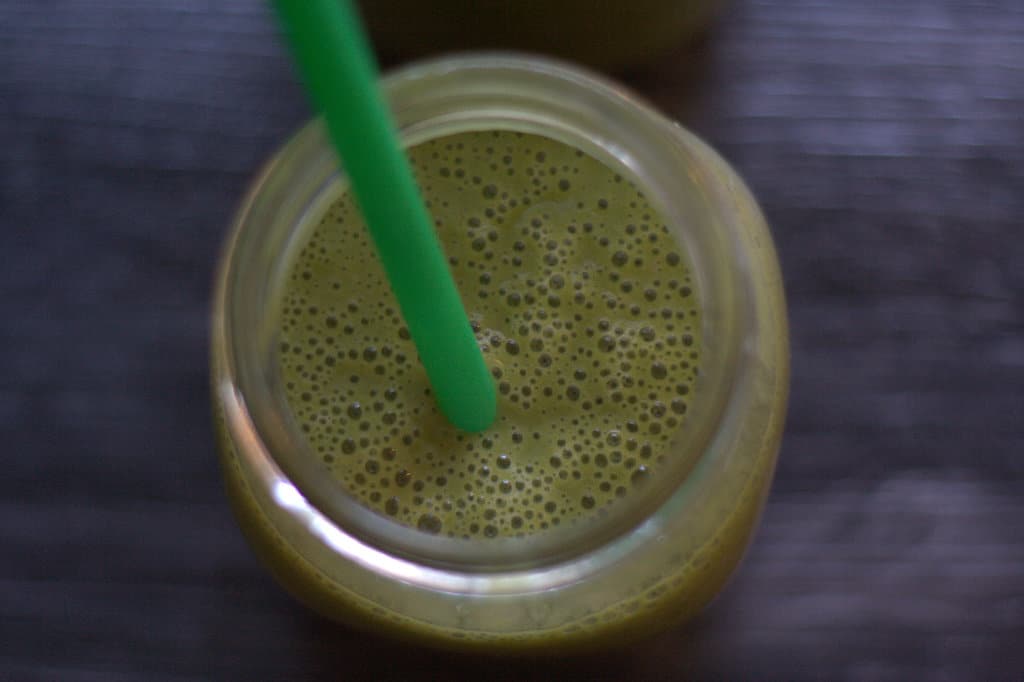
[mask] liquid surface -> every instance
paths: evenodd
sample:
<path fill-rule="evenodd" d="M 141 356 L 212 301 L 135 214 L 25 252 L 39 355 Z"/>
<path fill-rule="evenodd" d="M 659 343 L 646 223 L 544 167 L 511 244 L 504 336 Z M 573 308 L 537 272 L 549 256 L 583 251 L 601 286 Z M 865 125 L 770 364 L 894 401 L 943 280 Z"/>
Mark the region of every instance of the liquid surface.
<path fill-rule="evenodd" d="M 526 536 L 607 513 L 664 469 L 670 441 L 685 418 L 699 362 L 699 314 L 685 257 L 655 210 L 633 184 L 597 160 L 568 145 L 535 135 L 489 131 L 448 136 L 413 147 L 411 158 L 476 335 L 499 388 L 498 419 L 480 435 L 458 432 L 438 411 L 358 212 L 348 194 L 337 199 L 291 265 L 282 306 L 279 362 L 289 404 L 310 443 L 344 487 L 369 508 L 423 532 L 463 538 Z"/>

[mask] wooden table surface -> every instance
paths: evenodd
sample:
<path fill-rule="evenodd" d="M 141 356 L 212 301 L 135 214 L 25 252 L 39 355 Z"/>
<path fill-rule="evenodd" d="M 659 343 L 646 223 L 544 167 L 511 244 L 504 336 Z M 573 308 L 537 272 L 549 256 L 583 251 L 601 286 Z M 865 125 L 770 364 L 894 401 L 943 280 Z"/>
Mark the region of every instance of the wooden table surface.
<path fill-rule="evenodd" d="M 222 494 L 209 422 L 206 372 L 208 300 L 215 257 L 234 207 L 258 164 L 310 113 L 263 4 L 257 0 L 6 0 L 0 4 L 0 490 L 0 680 L 363 679 L 538 679 L 1021 680 L 1024 667 L 1024 2 L 1013 0 L 733 0 L 710 40 L 622 78 L 708 140 L 735 164 L 762 201 L 780 250 L 790 304 L 793 365 L 791 410 L 773 494 L 749 558 L 721 598 L 697 620 L 632 649 L 570 660 L 498 662 L 420 651 L 333 626 L 299 608 L 270 581 L 239 536 Z"/>

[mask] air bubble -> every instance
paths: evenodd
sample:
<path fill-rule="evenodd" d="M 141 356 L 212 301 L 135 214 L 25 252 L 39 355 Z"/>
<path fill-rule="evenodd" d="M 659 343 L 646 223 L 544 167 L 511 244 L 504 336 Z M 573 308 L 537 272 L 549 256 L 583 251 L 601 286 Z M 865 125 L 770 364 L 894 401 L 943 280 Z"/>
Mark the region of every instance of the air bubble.
<path fill-rule="evenodd" d="M 436 534 L 440 532 L 443 524 L 439 518 L 431 514 L 422 514 L 417 523 L 417 527 L 420 531 L 432 534 Z"/>

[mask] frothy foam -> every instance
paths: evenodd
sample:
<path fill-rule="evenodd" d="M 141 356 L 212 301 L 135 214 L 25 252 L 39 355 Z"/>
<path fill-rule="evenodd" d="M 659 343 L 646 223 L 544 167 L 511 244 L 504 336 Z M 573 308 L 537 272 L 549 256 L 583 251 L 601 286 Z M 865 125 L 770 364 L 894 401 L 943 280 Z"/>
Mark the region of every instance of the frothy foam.
<path fill-rule="evenodd" d="M 422 532 L 464 538 L 522 537 L 607 512 L 663 469 L 667 446 L 686 414 L 699 364 L 699 314 L 691 277 L 679 245 L 641 191 L 606 165 L 570 146 L 538 135 L 492 131 L 459 134 L 419 144 L 410 156 L 479 343 L 499 389 L 498 420 L 480 435 L 456 431 L 440 414 L 358 212 L 348 194 L 339 198 L 321 220 L 291 268 L 281 315 L 280 365 L 289 403 L 308 440 L 346 489 L 368 507 Z"/>

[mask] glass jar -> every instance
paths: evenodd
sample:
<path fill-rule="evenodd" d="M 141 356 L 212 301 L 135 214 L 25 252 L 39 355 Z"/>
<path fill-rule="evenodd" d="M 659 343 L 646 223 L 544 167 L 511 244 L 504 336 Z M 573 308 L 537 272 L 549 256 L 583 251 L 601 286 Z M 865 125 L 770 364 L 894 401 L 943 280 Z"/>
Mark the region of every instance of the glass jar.
<path fill-rule="evenodd" d="M 697 35 L 707 27 L 723 0 L 632 0 L 628 2 L 594 2 L 590 0 L 491 0 L 484 4 L 473 0 L 361 0 L 359 4 L 376 46 L 386 56 L 402 58 L 418 57 L 442 51 L 473 49 L 504 49 L 527 50 L 574 60 L 600 68 L 618 68 L 640 64 L 668 51 L 675 45 Z"/>
<path fill-rule="evenodd" d="M 781 436 L 788 390 L 788 337 L 782 283 L 770 234 L 753 197 L 728 164 L 705 144 L 615 84 L 563 64 L 537 58 L 498 54 L 461 56 L 408 66 L 382 82 L 406 145 L 469 130 L 509 130 L 540 134 L 576 147 L 631 176 L 661 214 L 689 258 L 702 315 L 702 354 L 691 407 L 671 446 L 681 463 L 607 518 L 530 538 L 492 541 L 437 538 L 399 524 L 359 504 L 331 478 L 290 417 L 274 355 L 278 331 L 274 320 L 284 274 L 308 230 L 346 187 L 321 123 L 315 120 L 293 137 L 263 169 L 236 215 L 217 274 L 212 333 L 212 388 L 215 419 L 227 491 L 240 525 L 259 556 L 288 590 L 314 609 L 354 626 L 432 645 L 493 651 L 568 650 L 597 643 L 626 641 L 695 614 L 714 597 L 736 567 L 756 525 L 771 480 Z"/>

